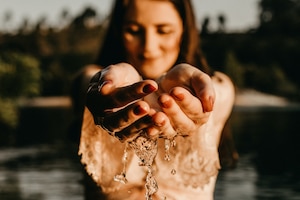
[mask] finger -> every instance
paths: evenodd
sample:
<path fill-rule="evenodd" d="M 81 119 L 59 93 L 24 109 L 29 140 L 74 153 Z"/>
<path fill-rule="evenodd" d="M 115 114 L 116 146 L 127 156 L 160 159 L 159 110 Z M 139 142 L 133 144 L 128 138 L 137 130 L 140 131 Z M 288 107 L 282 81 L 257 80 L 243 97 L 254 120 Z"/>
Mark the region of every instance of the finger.
<path fill-rule="evenodd" d="M 122 142 L 132 140 L 144 132 L 147 127 L 148 127 L 153 123 L 152 118 L 151 116 L 147 115 L 143 117 L 134 122 L 127 127 L 120 131 L 115 133 L 115 136 Z"/>
<path fill-rule="evenodd" d="M 146 130 L 148 137 L 155 139 L 159 137 L 166 138 L 171 139 L 169 138 L 174 138 L 177 134 L 177 133 L 174 129 L 169 119 L 164 112 L 156 112 L 152 117 L 153 122 L 153 126 L 148 127 Z"/>
<path fill-rule="evenodd" d="M 191 84 L 196 95 L 200 100 L 202 103 L 203 111 L 206 112 L 211 112 L 213 109 L 213 107 L 215 99 L 215 92 L 211 78 L 206 74 L 200 71 L 195 71 L 197 72 L 194 72 L 191 78 Z"/>
<path fill-rule="evenodd" d="M 106 106 L 106 109 L 110 109 L 124 106 L 132 102 L 142 98 L 151 93 L 157 90 L 158 86 L 156 82 L 152 80 L 145 80 L 133 84 L 128 86 L 116 88 L 116 86 L 112 83 L 114 82 L 107 81 L 109 82 L 104 82 L 104 85 L 102 85 L 99 92 L 103 95 L 103 99 Z"/>
<path fill-rule="evenodd" d="M 110 65 L 102 70 L 99 79 L 100 85 L 101 83 L 102 82 L 109 81 L 113 82 L 116 87 L 121 87 L 125 86 L 130 85 L 141 80 L 141 78 L 137 71 L 136 70 L 132 65 L 125 63 L 117 63 L 119 64 Z"/>
<path fill-rule="evenodd" d="M 164 94 L 160 96 L 158 100 L 162 108 L 162 110 L 168 117 L 172 126 L 173 126 L 175 131 L 180 134 L 189 134 L 194 131 L 195 127 L 195 125 L 193 121 L 183 112 L 179 106 L 171 96 L 166 94 Z"/>
<path fill-rule="evenodd" d="M 154 122 L 153 123 L 152 117 L 156 112 L 155 110 L 150 108 L 149 112 L 141 118 L 140 118 L 133 123 L 128 126 L 122 130 L 121 130 L 114 135 L 119 138 L 119 140 L 123 142 L 128 140 L 132 140 L 138 135 L 142 133 L 147 133 L 147 129 L 150 127 L 152 127 Z"/>
<path fill-rule="evenodd" d="M 114 131 L 112 132 L 117 132 L 121 131 L 129 126 L 134 123 L 141 118 L 145 116 L 150 113 L 150 108 L 148 104 L 143 101 L 139 101 L 135 103 L 124 108 L 119 110 L 119 111 L 106 114 L 102 121 L 103 125 L 109 130 Z"/>
<path fill-rule="evenodd" d="M 185 89 L 181 87 L 176 87 L 171 90 L 170 94 L 174 99 L 182 111 L 196 124 L 202 125 L 202 124 L 206 123 L 208 119 L 209 113 L 204 113 L 203 110 L 202 105 L 200 100 Z"/>

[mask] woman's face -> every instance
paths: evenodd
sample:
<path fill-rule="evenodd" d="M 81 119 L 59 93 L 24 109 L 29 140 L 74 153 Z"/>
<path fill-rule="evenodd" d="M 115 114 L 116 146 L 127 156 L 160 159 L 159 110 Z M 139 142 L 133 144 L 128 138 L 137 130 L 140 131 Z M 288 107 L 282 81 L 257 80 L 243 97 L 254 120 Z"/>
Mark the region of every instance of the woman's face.
<path fill-rule="evenodd" d="M 170 1 L 164 0 L 132 0 L 125 15 L 123 33 L 122 31 L 124 46 L 126 51 L 127 61 L 134 66 L 137 70 L 144 78 L 155 79 L 157 78 L 170 69 L 175 63 L 179 54 L 181 39 L 183 31 L 182 19 L 174 6 Z"/>

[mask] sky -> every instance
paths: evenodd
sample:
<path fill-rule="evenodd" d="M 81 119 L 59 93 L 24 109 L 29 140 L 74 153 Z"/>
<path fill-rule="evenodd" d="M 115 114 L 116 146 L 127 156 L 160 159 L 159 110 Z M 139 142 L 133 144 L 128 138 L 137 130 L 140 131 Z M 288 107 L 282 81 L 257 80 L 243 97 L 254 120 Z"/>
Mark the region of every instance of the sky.
<path fill-rule="evenodd" d="M 0 0 L 0 30 L 13 29 L 19 26 L 26 17 L 30 21 L 28 22 L 35 23 L 43 16 L 47 17 L 47 23 L 55 25 L 59 24 L 59 20 L 63 9 L 67 9 L 70 14 L 73 17 L 81 13 L 84 8 L 91 5 L 100 15 L 107 16 L 111 8 L 112 0 Z M 223 13 L 226 17 L 226 27 L 228 31 L 241 31 L 246 30 L 257 25 L 258 17 L 258 0 L 192 0 L 197 18 L 198 24 L 207 16 L 211 18 L 211 28 L 216 28 L 218 15 Z M 4 21 L 5 16 L 9 11 L 12 16 L 9 24 L 5 24 Z"/>

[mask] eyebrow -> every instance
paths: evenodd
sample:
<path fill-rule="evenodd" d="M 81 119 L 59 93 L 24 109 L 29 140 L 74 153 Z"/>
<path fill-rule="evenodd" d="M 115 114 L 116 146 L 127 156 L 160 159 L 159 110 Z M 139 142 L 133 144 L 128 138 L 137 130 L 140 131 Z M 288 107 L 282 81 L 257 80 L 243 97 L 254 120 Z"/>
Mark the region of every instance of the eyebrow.
<path fill-rule="evenodd" d="M 125 20 L 124 23 L 124 25 L 134 24 L 135 25 L 141 26 L 143 25 L 137 22 L 138 21 L 130 20 Z M 160 27 L 169 26 L 173 26 L 173 24 L 171 23 L 158 23 L 160 24 L 155 24 L 155 26 Z"/>

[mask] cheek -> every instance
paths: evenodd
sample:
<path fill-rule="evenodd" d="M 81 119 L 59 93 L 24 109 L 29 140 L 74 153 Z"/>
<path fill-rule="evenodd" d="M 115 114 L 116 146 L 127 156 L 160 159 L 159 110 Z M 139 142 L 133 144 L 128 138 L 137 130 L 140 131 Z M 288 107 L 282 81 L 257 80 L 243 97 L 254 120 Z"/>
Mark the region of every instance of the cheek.
<path fill-rule="evenodd" d="M 127 53 L 127 54 L 132 55 L 132 54 L 136 54 L 139 48 L 140 44 L 139 40 L 134 37 L 130 36 L 129 36 L 125 34 L 123 37 L 123 41 L 124 47 Z"/>
<path fill-rule="evenodd" d="M 173 38 L 168 40 L 164 40 L 164 44 L 165 44 L 164 46 L 167 53 L 172 54 L 172 55 L 177 57 L 179 55 L 181 40 L 178 36 L 177 38 Z"/>

